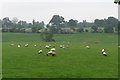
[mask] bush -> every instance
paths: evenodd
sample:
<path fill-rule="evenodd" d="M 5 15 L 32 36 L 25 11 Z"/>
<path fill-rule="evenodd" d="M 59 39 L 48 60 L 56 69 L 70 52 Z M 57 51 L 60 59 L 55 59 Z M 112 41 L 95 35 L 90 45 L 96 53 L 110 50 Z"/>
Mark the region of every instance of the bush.
<path fill-rule="evenodd" d="M 104 30 L 105 33 L 113 33 L 114 31 L 113 27 L 105 27 Z"/>
<path fill-rule="evenodd" d="M 46 29 L 41 33 L 41 37 L 44 41 L 48 42 L 53 41 L 55 41 L 53 38 L 53 34 L 50 30 Z"/>
<path fill-rule="evenodd" d="M 84 32 L 84 29 L 80 27 L 81 28 L 76 29 L 78 30 L 76 31 L 81 33 Z"/>

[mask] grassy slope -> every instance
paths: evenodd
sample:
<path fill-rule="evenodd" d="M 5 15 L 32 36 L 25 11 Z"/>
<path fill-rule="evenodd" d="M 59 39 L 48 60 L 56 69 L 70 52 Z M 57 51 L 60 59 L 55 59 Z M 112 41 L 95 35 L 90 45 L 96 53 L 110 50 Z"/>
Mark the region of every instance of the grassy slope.
<path fill-rule="evenodd" d="M 50 56 L 46 57 L 45 54 L 47 53 L 48 49 L 44 49 L 44 47 L 41 48 L 42 50 L 43 48 L 44 53 L 40 55 L 37 54 L 37 52 L 40 48 L 40 47 L 35 48 L 34 49 L 33 44 L 42 44 L 42 46 L 45 46 L 45 44 L 55 44 L 53 43 L 46 43 L 41 41 L 39 37 L 39 34 L 25 34 L 19 33 L 15 34 L 11 33 L 4 33 L 3 36 L 3 77 L 10 78 L 57 78 L 112 78 L 117 77 L 117 61 L 118 57 L 117 41 L 117 35 L 113 34 L 86 34 L 88 33 L 80 34 L 75 34 L 59 35 L 55 35 L 55 38 L 57 42 L 56 47 L 57 56 L 56 57 L 52 57 Z M 62 42 L 62 41 L 66 41 L 64 44 L 68 44 L 66 42 L 70 41 L 70 48 L 65 49 L 61 49 L 59 48 L 59 44 L 63 44 Z M 20 44 L 24 44 L 27 42 L 31 45 L 27 48 L 26 48 L 22 46 L 21 48 L 17 48 L 17 44 L 20 42 L 22 43 Z M 103 47 L 107 50 L 108 56 L 106 57 L 102 56 L 101 51 L 101 50 Z M 90 45 L 91 47 L 91 49 L 84 49 L 85 45 Z M 13 42 L 14 40 L 15 46 L 9 46 L 12 40 Z M 95 40 L 99 42 L 99 44 L 94 44 Z"/>

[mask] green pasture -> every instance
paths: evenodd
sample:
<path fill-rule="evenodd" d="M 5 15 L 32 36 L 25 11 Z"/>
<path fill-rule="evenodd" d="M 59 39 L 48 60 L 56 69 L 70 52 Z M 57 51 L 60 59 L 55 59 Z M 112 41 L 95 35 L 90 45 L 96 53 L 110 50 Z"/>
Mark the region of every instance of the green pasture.
<path fill-rule="evenodd" d="M 71 34 L 55 34 L 54 36 L 54 40 L 55 38 L 56 42 L 45 42 L 41 40 L 40 35 L 41 34 L 29 33 L 3 33 L 2 53 L 3 71 L 3 78 L 117 78 L 118 76 L 118 36 L 117 34 L 93 33 L 89 33 Z M 45 49 L 45 45 L 47 45 L 48 44 L 55 45 L 57 55 L 55 56 L 46 56 L 46 54 L 49 50 L 50 49 Z M 105 48 L 108 56 L 103 56 L 101 52 L 101 48 Z M 58 46 L 62 44 L 66 46 L 69 45 L 69 48 L 62 49 Z M 42 54 L 38 54 L 38 52 L 39 48 L 40 49 L 44 50 Z M 24 46 L 27 42 L 29 45 L 28 47 L 24 47 Z M 19 44 L 23 45 L 19 48 L 17 47 L 18 43 Z M 90 46 L 90 49 L 86 49 L 85 46 L 88 46 L 86 45 Z M 37 47 L 32 46 L 37 43 Z M 14 46 L 11 46 L 12 43 L 14 43 Z M 39 46 L 41 45 L 42 47 Z"/>

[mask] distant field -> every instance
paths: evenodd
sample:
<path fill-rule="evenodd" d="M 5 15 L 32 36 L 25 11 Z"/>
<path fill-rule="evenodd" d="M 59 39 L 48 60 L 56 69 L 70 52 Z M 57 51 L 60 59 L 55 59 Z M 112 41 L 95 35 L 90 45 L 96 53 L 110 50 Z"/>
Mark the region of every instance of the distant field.
<path fill-rule="evenodd" d="M 45 42 L 41 40 L 40 35 L 41 34 L 29 33 L 3 33 L 3 43 L 2 47 L 3 55 L 3 77 L 6 78 L 117 78 L 118 72 L 118 45 L 117 47 L 118 42 L 118 38 L 117 34 L 93 33 L 70 34 L 58 34 L 54 35 L 56 42 Z M 48 56 L 44 55 L 50 50 L 43 47 L 47 44 L 55 45 L 56 49 L 57 56 Z M 107 57 L 106 57 L 101 54 L 101 48 L 105 48 L 108 55 Z M 60 44 L 69 45 L 69 48 L 62 49 L 58 47 Z M 43 49 L 43 54 L 38 55 L 37 53 L 39 49 Z M 17 48 L 17 46 L 20 42 L 22 44 L 21 48 Z M 88 45 L 92 48 L 86 50 L 85 46 Z M 24 43 L 25 44 L 28 43 L 30 47 L 24 47 Z M 35 44 L 40 45 L 42 45 L 42 47 L 37 46 L 37 47 L 32 46 Z M 11 42 L 12 43 L 16 44 L 14 46 L 10 46 Z"/>

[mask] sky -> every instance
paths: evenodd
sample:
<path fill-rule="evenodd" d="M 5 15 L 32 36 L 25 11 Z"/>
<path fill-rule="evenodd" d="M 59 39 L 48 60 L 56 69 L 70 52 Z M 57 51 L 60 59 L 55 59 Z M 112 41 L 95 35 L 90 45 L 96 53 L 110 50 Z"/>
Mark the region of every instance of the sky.
<path fill-rule="evenodd" d="M 4 17 L 8 17 L 12 20 L 15 16 L 16 18 L 17 16 L 18 20 L 23 20 L 28 22 L 32 22 L 33 18 L 34 19 L 37 21 L 44 21 L 46 24 L 49 23 L 49 22 L 53 15 L 59 15 L 64 17 L 66 21 L 69 21 L 71 19 L 78 20 L 80 22 L 84 21 L 82 20 L 87 20 L 87 22 L 94 22 L 95 19 L 100 19 L 109 18 L 107 17 L 112 16 L 118 18 L 118 5 L 116 4 L 114 4 L 114 0 L 0 0 L 1 1 L 0 6 L 0 10 L 1 16 L 0 14 L 0 19 L 3 19 Z"/>

